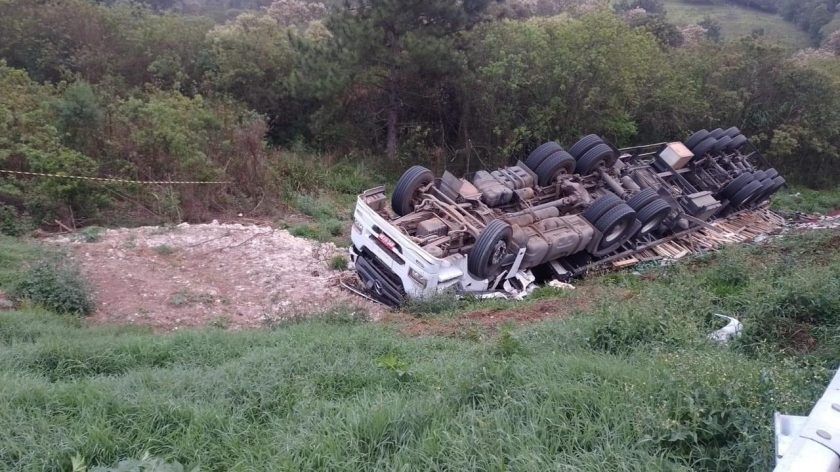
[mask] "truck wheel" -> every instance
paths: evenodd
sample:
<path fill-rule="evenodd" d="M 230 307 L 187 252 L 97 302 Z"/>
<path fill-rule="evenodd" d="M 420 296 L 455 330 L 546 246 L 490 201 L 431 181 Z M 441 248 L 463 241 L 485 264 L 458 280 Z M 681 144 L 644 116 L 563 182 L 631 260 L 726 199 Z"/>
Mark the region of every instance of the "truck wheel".
<path fill-rule="evenodd" d="M 741 132 L 737 127 L 733 126 L 724 131 L 724 136 L 729 136 L 727 137 L 733 138 L 738 135 L 742 133 Z"/>
<path fill-rule="evenodd" d="M 582 155 L 577 162 L 577 170 L 580 175 L 587 175 L 593 172 L 603 165 L 607 165 L 607 163 L 615 157 L 615 151 L 606 144 L 602 143 L 596 145 Z"/>
<path fill-rule="evenodd" d="M 770 179 L 774 179 L 774 178 L 779 176 L 778 172 L 775 168 L 771 168 L 765 171 L 765 173 L 767 178 Z"/>
<path fill-rule="evenodd" d="M 422 187 L 429 184 L 434 180 L 434 176 L 430 170 L 422 166 L 411 166 L 400 178 L 395 188 L 392 198 L 392 207 L 398 216 L 404 216 L 410 213 L 414 210 L 414 198 L 418 190 Z"/>
<path fill-rule="evenodd" d="M 743 145 L 747 143 L 748 139 L 744 135 L 740 134 L 733 138 L 727 149 L 732 151 L 740 149 Z"/>
<path fill-rule="evenodd" d="M 564 174 L 573 174 L 577 164 L 574 158 L 564 150 L 560 150 L 544 159 L 537 169 L 534 170 L 538 177 L 540 186 L 546 186 L 552 184 L 559 175 Z"/>
<path fill-rule="evenodd" d="M 509 245 L 512 234 L 512 230 L 509 224 L 501 220 L 494 220 L 487 225 L 478 238 L 468 257 L 468 271 L 478 279 L 489 279 L 497 276 L 504 258 L 510 254 Z"/>
<path fill-rule="evenodd" d="M 592 134 L 583 137 L 569 149 L 569 153 L 575 158 L 579 160 L 584 154 L 595 146 L 604 142 L 600 137 L 594 134 Z"/>
<path fill-rule="evenodd" d="M 647 205 L 637 213 L 637 219 L 642 223 L 642 227 L 639 231 L 638 235 L 645 235 L 656 229 L 670 214 L 672 209 L 670 205 L 663 199 L 656 199 Z"/>
<path fill-rule="evenodd" d="M 636 218 L 636 212 L 626 204 L 622 204 L 613 208 L 599 218 L 595 225 L 598 230 L 603 234 L 601 241 L 599 245 L 599 249 L 604 249 L 615 244 L 620 244 L 630 237 L 634 222 Z"/>
<path fill-rule="evenodd" d="M 765 171 L 764 171 L 758 170 L 760 171 L 753 172 L 753 179 L 756 181 L 762 182 L 768 179 Z"/>
<path fill-rule="evenodd" d="M 755 199 L 756 203 L 761 203 L 767 200 L 771 196 L 772 190 L 775 184 L 774 180 L 767 178 L 761 182 L 762 188 L 759 194 L 760 196 Z"/>
<path fill-rule="evenodd" d="M 762 188 L 762 184 L 760 182 L 752 181 L 734 195 L 730 202 L 733 206 L 739 207 L 748 204 L 758 196 Z"/>
<path fill-rule="evenodd" d="M 685 143 L 686 147 L 690 149 L 692 148 L 704 140 L 709 137 L 709 130 L 703 129 L 698 131 L 691 135 Z"/>
<path fill-rule="evenodd" d="M 608 191 L 603 196 L 599 198 L 594 202 L 583 212 L 582 216 L 588 221 L 594 225 L 598 220 L 602 216 L 608 211 L 623 202 L 621 198 Z"/>
<path fill-rule="evenodd" d="M 770 191 L 768 195 L 768 198 L 777 192 L 783 187 L 787 184 L 784 178 L 780 176 L 778 176 L 773 179 L 774 184 Z"/>
<path fill-rule="evenodd" d="M 653 201 L 659 198 L 658 193 L 655 189 L 651 188 L 645 188 L 631 197 L 627 202 L 628 206 L 632 208 L 637 211 L 641 210 L 643 208 Z"/>
<path fill-rule="evenodd" d="M 712 137 L 716 139 L 718 139 L 725 135 L 725 131 L 721 128 L 713 129 L 710 133 L 710 137 Z"/>
<path fill-rule="evenodd" d="M 710 136 L 695 146 L 691 150 L 695 156 L 700 157 L 704 155 L 713 150 L 717 142 L 716 138 Z"/>
<path fill-rule="evenodd" d="M 563 149 L 558 143 L 551 141 L 552 142 L 547 142 L 541 145 L 531 152 L 525 161 L 526 166 L 530 169 L 535 172 L 540 165 L 548 157 L 558 152 L 563 151 Z"/>
<path fill-rule="evenodd" d="M 733 139 L 727 136 L 722 136 L 724 137 L 719 138 L 717 142 L 715 144 L 713 148 L 713 151 L 718 152 L 726 150 L 728 146 L 731 142 L 732 140 Z"/>
<path fill-rule="evenodd" d="M 725 198 L 730 199 L 734 197 L 736 193 L 746 186 L 748 184 L 754 180 L 752 175 L 748 173 L 743 173 L 728 183 L 723 189 L 721 193 Z"/>

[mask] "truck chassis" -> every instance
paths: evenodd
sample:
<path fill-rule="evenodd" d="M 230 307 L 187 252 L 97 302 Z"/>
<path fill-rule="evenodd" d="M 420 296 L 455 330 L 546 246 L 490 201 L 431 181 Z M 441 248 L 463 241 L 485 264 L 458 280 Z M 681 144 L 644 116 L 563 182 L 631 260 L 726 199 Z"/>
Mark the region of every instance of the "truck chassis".
<path fill-rule="evenodd" d="M 445 171 L 438 179 L 425 167 L 412 166 L 399 179 L 389 203 L 383 186 L 359 194 L 353 218 L 351 260 L 365 292 L 385 305 L 399 306 L 408 298 L 423 298 L 446 290 L 477 296 L 502 296 L 506 293 L 520 293 L 537 280 L 571 278 L 620 258 L 630 256 L 668 240 L 707 227 L 710 221 L 762 205 L 786 183 L 737 128 L 697 131 L 684 142 L 661 143 L 618 149 L 595 134 L 583 137 L 567 151 L 554 141 L 538 146 L 523 162 L 491 171 L 481 170 L 464 179 Z"/>

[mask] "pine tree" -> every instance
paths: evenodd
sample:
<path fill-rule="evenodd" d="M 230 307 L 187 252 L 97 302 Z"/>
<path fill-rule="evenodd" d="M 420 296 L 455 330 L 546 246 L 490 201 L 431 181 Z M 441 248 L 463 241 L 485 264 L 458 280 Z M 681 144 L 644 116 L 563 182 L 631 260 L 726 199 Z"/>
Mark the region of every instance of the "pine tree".
<path fill-rule="evenodd" d="M 330 20 L 329 26 L 335 36 L 335 43 L 345 57 L 351 68 L 356 70 L 356 77 L 379 90 L 385 101 L 386 153 L 389 159 L 396 159 L 398 147 L 401 102 L 406 84 L 414 80 L 422 80 L 426 68 L 423 64 L 411 63 L 409 50 L 413 47 L 425 47 L 429 44 L 449 41 L 454 35 L 479 21 L 485 9 L 493 0 L 355 0 L 346 4 L 344 8 Z M 429 68 L 434 68 L 435 64 L 427 64 Z"/>

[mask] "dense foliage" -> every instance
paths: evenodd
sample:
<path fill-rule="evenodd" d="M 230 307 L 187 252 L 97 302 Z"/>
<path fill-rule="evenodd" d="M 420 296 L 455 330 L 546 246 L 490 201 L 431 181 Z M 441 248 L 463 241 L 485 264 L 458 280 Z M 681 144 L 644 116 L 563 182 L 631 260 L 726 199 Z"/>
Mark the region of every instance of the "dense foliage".
<path fill-rule="evenodd" d="M 243 8 L 266 7 L 240 14 L 221 25 L 201 16 L 182 15 L 188 2 L 136 3 L 57 0 L 35 3 L 25 0 L 3 0 L 0 7 L 0 168 L 12 170 L 156 180 L 231 180 L 228 187 L 124 187 L 63 180 L 0 178 L 0 215 L 32 215 L 34 222 L 108 219 L 101 212 L 127 200 L 143 214 L 162 219 L 203 219 L 209 212 L 236 204 L 250 209 L 266 198 L 273 202 L 293 186 L 276 180 L 297 166 L 282 149 L 311 149 L 334 156 L 351 154 L 372 161 L 385 154 L 463 170 L 520 157 L 537 143 L 553 138 L 569 144 L 582 134 L 596 131 L 621 144 L 680 138 L 701 127 L 737 124 L 793 182 L 811 186 L 833 186 L 840 176 L 840 79 L 840 63 L 830 40 L 820 54 L 797 55 L 754 38 L 724 42 L 684 40 L 683 33 L 668 22 L 664 3 L 656 0 L 624 1 L 609 9 L 604 2 L 556 2 L 524 1 L 414 2 L 410 8 L 395 0 L 369 0 L 349 3 L 282 0 L 267 3 L 234 2 Z M 221 10 L 235 7 L 220 1 Z"/>

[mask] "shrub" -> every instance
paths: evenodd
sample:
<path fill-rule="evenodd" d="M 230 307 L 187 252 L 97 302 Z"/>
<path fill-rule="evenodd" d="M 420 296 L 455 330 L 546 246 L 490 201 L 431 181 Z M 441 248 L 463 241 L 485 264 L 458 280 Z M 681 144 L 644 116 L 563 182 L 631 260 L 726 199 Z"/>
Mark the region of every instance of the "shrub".
<path fill-rule="evenodd" d="M 20 281 L 13 286 L 9 296 L 16 301 L 29 301 L 61 314 L 88 315 L 94 311 L 95 306 L 90 289 L 75 266 L 69 264 L 52 261 L 41 261 L 26 272 Z"/>
<path fill-rule="evenodd" d="M 78 234 L 78 238 L 82 241 L 87 243 L 91 243 L 98 242 L 102 239 L 105 229 L 97 226 L 91 226 L 82 229 Z"/>
<path fill-rule="evenodd" d="M 333 270 L 338 271 L 343 271 L 348 269 L 348 261 L 343 255 L 337 255 L 332 257 L 329 263 L 329 267 Z"/>

